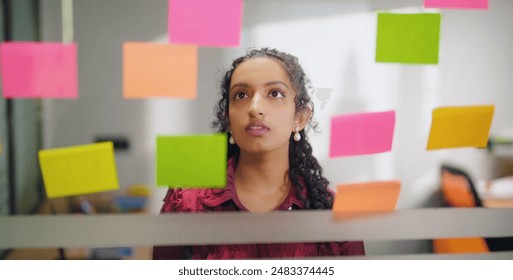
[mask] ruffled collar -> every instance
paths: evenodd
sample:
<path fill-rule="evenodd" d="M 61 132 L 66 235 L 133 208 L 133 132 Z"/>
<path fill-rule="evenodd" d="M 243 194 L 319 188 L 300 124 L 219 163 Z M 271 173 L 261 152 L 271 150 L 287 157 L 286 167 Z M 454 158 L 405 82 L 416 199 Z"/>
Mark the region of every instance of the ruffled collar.
<path fill-rule="evenodd" d="M 211 207 L 216 207 L 228 201 L 232 200 L 241 211 L 248 211 L 240 201 L 237 195 L 235 187 L 235 172 L 237 164 L 237 156 L 235 155 L 228 160 L 227 167 L 227 183 L 225 188 L 217 188 L 205 189 L 204 195 L 200 198 L 200 202 L 205 205 Z M 276 210 L 304 209 L 304 203 L 297 197 L 296 192 L 297 187 L 293 184 L 288 195 L 282 203 Z M 301 192 L 303 197 L 306 197 L 306 189 L 304 186 Z"/>

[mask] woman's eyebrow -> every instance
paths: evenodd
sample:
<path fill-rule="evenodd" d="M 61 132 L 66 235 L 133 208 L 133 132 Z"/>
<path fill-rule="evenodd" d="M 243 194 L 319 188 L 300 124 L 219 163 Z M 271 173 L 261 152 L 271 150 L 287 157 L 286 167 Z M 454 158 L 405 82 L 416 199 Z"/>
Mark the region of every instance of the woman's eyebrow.
<path fill-rule="evenodd" d="M 282 85 L 288 89 L 289 89 L 289 86 L 285 83 L 281 81 L 277 80 L 275 81 L 270 81 L 265 83 L 264 86 L 269 87 L 267 86 L 279 85 L 277 84 Z M 237 87 L 247 88 L 251 87 L 248 84 L 244 83 L 235 83 L 230 87 L 230 91 Z"/>
<path fill-rule="evenodd" d="M 233 90 L 233 88 L 238 87 L 248 88 L 249 86 L 248 84 L 244 83 L 235 83 L 237 84 L 233 84 L 230 88 L 230 90 Z"/>

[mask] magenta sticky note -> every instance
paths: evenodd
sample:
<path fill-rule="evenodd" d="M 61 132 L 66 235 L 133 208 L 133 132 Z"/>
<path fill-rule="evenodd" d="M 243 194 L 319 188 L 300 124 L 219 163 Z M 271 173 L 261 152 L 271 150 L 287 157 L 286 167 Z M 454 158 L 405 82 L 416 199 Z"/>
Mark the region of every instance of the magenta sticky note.
<path fill-rule="evenodd" d="M 453 9 L 488 9 L 488 0 L 424 0 L 424 8 L 432 8 Z"/>
<path fill-rule="evenodd" d="M 170 43 L 185 44 L 192 44 L 200 46 L 213 47 L 238 47 L 240 43 L 242 18 L 243 0 L 169 0 L 168 37 Z"/>
<path fill-rule="evenodd" d="M 34 42 L 8 42 L 0 44 L 0 67 L 2 83 L 2 90 L 4 98 L 77 98 L 78 94 L 77 75 L 77 44 L 48 43 Z"/>
<path fill-rule="evenodd" d="M 331 122 L 330 151 L 330 157 L 334 157 L 362 155 L 386 152 L 391 150 L 393 138 L 395 122 L 395 111 L 387 111 L 383 112 L 378 112 L 344 115 L 332 117 Z"/>

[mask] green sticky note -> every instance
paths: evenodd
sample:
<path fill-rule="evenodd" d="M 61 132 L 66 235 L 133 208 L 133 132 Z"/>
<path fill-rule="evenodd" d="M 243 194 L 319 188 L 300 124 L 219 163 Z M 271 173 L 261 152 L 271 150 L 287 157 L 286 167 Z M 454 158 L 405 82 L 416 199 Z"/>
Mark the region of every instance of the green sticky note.
<path fill-rule="evenodd" d="M 162 186 L 186 188 L 222 188 L 226 186 L 227 156 L 227 147 L 228 143 L 226 134 L 217 134 L 213 135 L 168 136 L 158 136 L 156 142 L 156 167 L 157 185 Z"/>
<path fill-rule="evenodd" d="M 376 62 L 390 62 L 420 64 L 438 64 L 439 43 L 441 15 L 437 13 L 405 14 L 379 13 L 378 18 L 377 34 L 376 57 Z"/>

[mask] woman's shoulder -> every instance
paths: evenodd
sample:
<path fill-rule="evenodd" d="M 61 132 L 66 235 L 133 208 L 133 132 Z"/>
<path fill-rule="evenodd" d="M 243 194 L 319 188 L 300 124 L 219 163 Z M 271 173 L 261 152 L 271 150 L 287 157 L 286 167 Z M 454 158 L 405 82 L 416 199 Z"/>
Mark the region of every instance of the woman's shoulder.
<path fill-rule="evenodd" d="M 197 199 L 200 195 L 201 190 L 195 189 L 180 189 L 170 188 L 167 193 L 164 199 L 164 203 L 162 207 L 161 212 L 188 212 L 195 208 L 195 206 L 197 203 Z"/>
<path fill-rule="evenodd" d="M 225 188 L 219 189 L 208 188 L 196 189 L 188 189 L 170 188 L 167 193 L 164 199 L 164 203 L 160 212 L 199 212 L 210 211 L 214 208 L 220 205 L 231 198 L 230 193 Z"/>

